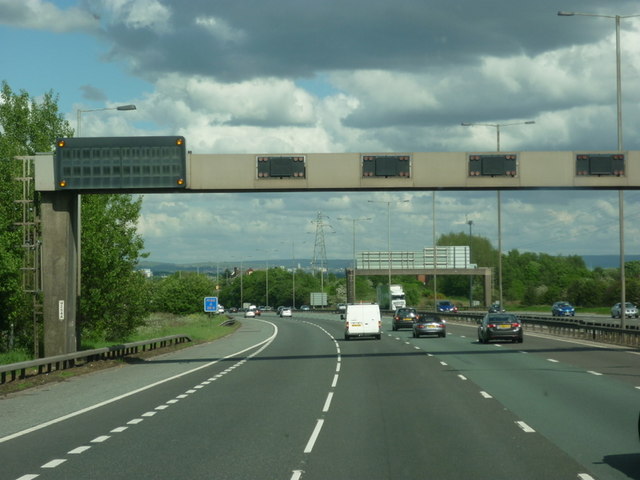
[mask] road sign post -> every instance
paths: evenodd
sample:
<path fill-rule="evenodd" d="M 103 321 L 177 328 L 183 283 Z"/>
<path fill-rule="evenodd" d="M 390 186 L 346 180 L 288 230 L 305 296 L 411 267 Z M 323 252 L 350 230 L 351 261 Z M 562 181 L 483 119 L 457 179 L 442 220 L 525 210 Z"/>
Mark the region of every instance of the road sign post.
<path fill-rule="evenodd" d="M 204 312 L 207 313 L 216 313 L 218 309 L 218 298 L 216 297 L 204 297 Z"/>

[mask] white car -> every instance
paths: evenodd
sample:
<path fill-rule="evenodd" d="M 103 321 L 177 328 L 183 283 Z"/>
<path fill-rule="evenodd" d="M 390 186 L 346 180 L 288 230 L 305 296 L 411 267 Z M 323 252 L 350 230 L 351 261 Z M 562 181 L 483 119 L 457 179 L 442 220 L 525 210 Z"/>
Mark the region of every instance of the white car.
<path fill-rule="evenodd" d="M 250 309 L 246 311 L 245 310 L 244 317 L 247 318 L 255 318 L 256 314 L 255 315 L 255 310 Z"/>
<path fill-rule="evenodd" d="M 280 317 L 292 317 L 292 309 L 288 307 L 284 307 L 286 308 L 282 308 L 279 313 Z"/>
<path fill-rule="evenodd" d="M 217 308 L 217 313 L 220 314 L 225 313 L 225 309 L 223 305 L 221 304 L 219 304 Z"/>

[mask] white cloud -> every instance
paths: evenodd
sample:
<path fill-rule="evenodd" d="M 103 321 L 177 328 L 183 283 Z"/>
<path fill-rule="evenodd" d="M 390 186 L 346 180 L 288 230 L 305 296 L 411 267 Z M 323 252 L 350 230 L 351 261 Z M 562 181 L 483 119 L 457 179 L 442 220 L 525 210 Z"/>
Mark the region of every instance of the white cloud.
<path fill-rule="evenodd" d="M 79 30 L 88 31 L 97 31 L 99 24 L 98 20 L 88 12 L 78 7 L 73 7 L 63 10 L 52 3 L 42 0 L 0 0 L 0 23 L 14 27 L 55 32 L 59 33 L 70 32 Z"/>

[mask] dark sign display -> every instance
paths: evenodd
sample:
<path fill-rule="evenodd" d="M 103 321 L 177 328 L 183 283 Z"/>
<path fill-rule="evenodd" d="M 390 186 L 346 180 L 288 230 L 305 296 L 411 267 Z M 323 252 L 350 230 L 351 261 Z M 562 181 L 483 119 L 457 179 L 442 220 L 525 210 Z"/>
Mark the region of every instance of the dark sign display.
<path fill-rule="evenodd" d="M 184 136 L 163 136 L 161 137 L 99 137 L 61 138 L 56 141 L 56 149 L 54 159 L 54 171 L 57 190 L 83 190 L 128 189 L 138 190 L 153 189 L 184 189 L 186 185 L 186 148 Z"/>
<path fill-rule="evenodd" d="M 306 164 L 304 156 L 257 156 L 257 176 L 259 179 L 268 178 L 299 178 L 301 179 L 306 177 Z"/>
<path fill-rule="evenodd" d="M 509 176 L 514 177 L 517 173 L 517 154 L 472 154 L 468 156 L 469 172 L 469 176 Z"/>
<path fill-rule="evenodd" d="M 576 155 L 576 175 L 581 176 L 623 176 L 625 173 L 625 155 L 621 153 L 608 153 L 602 154 L 582 153 Z"/>
<path fill-rule="evenodd" d="M 403 155 L 362 155 L 362 177 L 404 177 L 409 178 L 411 175 L 411 157 Z"/>

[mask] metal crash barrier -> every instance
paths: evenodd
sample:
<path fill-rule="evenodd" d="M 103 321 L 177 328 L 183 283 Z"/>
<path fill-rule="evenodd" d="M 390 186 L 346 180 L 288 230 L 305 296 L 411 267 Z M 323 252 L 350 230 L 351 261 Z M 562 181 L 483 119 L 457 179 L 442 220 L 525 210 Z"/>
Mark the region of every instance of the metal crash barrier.
<path fill-rule="evenodd" d="M 37 374 L 50 373 L 57 370 L 64 370 L 77 366 L 78 362 L 87 363 L 95 361 L 120 358 L 141 352 L 149 351 L 192 341 L 188 335 L 174 335 L 159 338 L 88 350 L 22 362 L 4 365 L 0 365 L 0 385 L 10 381 L 14 381 L 18 378 L 23 379 L 27 377 L 27 372 L 37 368 Z"/>

